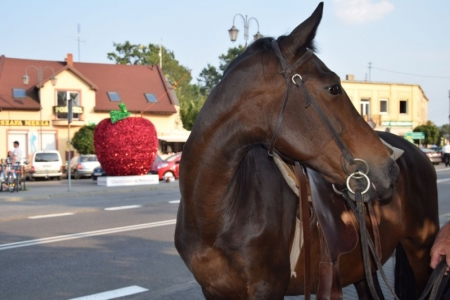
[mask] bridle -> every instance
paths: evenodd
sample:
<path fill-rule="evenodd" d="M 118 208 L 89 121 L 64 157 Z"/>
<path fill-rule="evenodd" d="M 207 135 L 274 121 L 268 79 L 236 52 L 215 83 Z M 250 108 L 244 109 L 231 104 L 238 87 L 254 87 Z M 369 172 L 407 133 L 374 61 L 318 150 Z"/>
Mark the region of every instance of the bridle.
<path fill-rule="evenodd" d="M 394 291 L 388 282 L 383 270 L 380 260 L 375 250 L 375 246 L 365 225 L 365 204 L 369 199 L 364 200 L 363 194 L 367 192 L 370 187 L 370 181 L 367 175 L 369 171 L 368 164 L 363 160 L 356 157 L 355 159 L 344 143 L 315 99 L 311 95 L 305 85 L 302 76 L 295 71 L 311 57 L 315 54 L 309 49 L 294 63 L 290 65 L 280 49 L 277 40 L 272 40 L 272 47 L 283 68 L 278 72 L 285 77 L 286 83 L 286 88 L 283 103 L 279 114 L 277 120 L 269 148 L 268 155 L 272 158 L 277 138 L 279 134 L 290 91 L 294 85 L 300 89 L 305 99 L 305 108 L 312 106 L 331 135 L 347 163 L 342 165 L 344 172 L 349 175 L 346 182 L 347 188 L 347 193 L 338 192 L 333 184 L 333 189 L 344 196 L 348 205 L 353 211 L 360 225 L 360 231 L 362 252 L 365 274 L 369 289 L 374 299 L 379 299 L 373 283 L 371 271 L 370 251 L 381 274 L 391 292 L 394 296 L 394 298 L 398 299 Z M 305 256 L 305 299 L 309 299 L 310 294 L 309 279 L 309 264 Z M 350 179 L 358 180 L 363 178 L 367 183 L 367 187 L 363 190 L 356 189 L 353 191 L 350 186 Z M 352 173 L 348 173 L 347 166 L 355 164 L 360 163 L 366 166 L 364 172 L 358 170 Z M 304 243 L 305 249 L 305 254 L 311 250 L 305 239 Z M 354 204 L 350 199 L 348 193 L 354 194 Z M 373 213 L 373 209 L 370 202 L 368 204 L 369 212 Z M 308 223 L 304 221 L 303 231 L 308 227 Z M 304 233 L 305 237 L 309 237 L 309 233 Z M 304 201 L 300 199 L 300 202 Z"/>
<path fill-rule="evenodd" d="M 283 74 L 286 80 L 286 86 L 287 86 L 284 97 L 283 105 L 279 114 L 269 149 L 269 155 L 272 156 L 277 137 L 279 133 L 289 95 L 290 90 L 293 84 L 301 89 L 305 99 L 305 108 L 307 108 L 311 105 L 317 113 L 327 129 L 340 149 L 344 157 L 350 165 L 354 164 L 355 160 L 350 152 L 331 124 L 324 112 L 306 88 L 304 84 L 302 76 L 294 72 L 310 58 L 314 54 L 309 48 L 294 64 L 290 65 L 282 53 L 276 40 L 272 40 L 272 48 L 274 49 L 275 53 L 281 64 L 282 68 L 279 73 Z"/>

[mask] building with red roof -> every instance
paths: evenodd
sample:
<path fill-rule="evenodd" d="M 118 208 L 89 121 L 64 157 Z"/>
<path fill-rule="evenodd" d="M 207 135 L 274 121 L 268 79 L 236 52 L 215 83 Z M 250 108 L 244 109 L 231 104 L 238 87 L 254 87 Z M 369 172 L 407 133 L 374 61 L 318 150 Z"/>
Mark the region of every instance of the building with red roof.
<path fill-rule="evenodd" d="M 175 92 L 166 79 L 160 68 L 155 65 L 123 65 L 74 62 L 72 54 L 68 54 L 64 61 L 50 61 L 10 58 L 0 55 L 0 158 L 5 157 L 8 150 L 12 149 L 13 141 L 19 141 L 21 150 L 28 155 L 38 150 L 58 150 L 64 158 L 68 150 L 67 141 L 82 125 L 95 124 L 108 117 L 111 110 L 119 110 L 118 106 L 122 101 L 134 116 L 141 116 L 148 119 L 156 126 L 159 142 L 159 151 L 162 153 L 168 150 L 180 151 L 190 132 L 184 130 L 179 115 L 179 104 Z M 67 117 L 69 99 L 73 101 L 73 119 L 69 126 Z"/>

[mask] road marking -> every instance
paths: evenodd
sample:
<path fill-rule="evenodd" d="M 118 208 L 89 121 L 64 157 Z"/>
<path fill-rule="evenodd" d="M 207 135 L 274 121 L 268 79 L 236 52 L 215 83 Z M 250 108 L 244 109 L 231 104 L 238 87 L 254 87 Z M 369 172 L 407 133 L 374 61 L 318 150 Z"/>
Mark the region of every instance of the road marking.
<path fill-rule="evenodd" d="M 47 218 L 58 217 L 65 216 L 74 215 L 74 213 L 59 213 L 61 214 L 56 214 L 40 215 L 28 217 L 30 219 L 34 219 Z"/>
<path fill-rule="evenodd" d="M 78 233 L 45 238 L 18 242 L 5 244 L 0 244 L 0 251 L 5 250 L 22 247 L 38 245 L 42 244 L 58 242 L 75 239 L 84 238 L 115 233 L 143 229 L 163 226 L 172 225 L 176 223 L 176 219 L 171 219 L 173 220 L 168 220 L 156 222 L 120 227 L 101 230 Z"/>
<path fill-rule="evenodd" d="M 168 202 L 172 204 L 180 203 L 180 200 L 173 200 L 171 201 Z"/>
<path fill-rule="evenodd" d="M 148 291 L 148 289 L 143 288 L 139 286 L 132 286 L 119 289 L 104 292 L 96 294 L 92 294 L 92 295 L 75 298 L 69 299 L 72 300 L 104 300 L 115 299 L 121 297 L 127 296 L 144 292 Z"/>
<path fill-rule="evenodd" d="M 136 208 L 143 207 L 140 205 L 128 205 L 130 206 L 125 206 L 113 207 L 105 208 L 104 210 L 110 211 L 119 210 L 123 210 Z"/>
<path fill-rule="evenodd" d="M 438 183 L 449 181 L 450 181 L 450 178 L 445 178 L 443 179 L 438 179 L 437 182 Z"/>

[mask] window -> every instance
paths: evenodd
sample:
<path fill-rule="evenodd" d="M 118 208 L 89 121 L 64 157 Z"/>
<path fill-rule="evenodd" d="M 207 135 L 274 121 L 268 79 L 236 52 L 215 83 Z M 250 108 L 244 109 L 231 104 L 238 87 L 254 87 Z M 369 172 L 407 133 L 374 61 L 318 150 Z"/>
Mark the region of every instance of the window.
<path fill-rule="evenodd" d="M 57 154 L 55 153 L 36 153 L 35 160 L 35 162 L 58 162 L 59 160 L 59 158 Z"/>
<path fill-rule="evenodd" d="M 399 113 L 402 114 L 407 114 L 408 112 L 408 107 L 407 103 L 408 104 L 407 100 L 400 100 L 399 105 Z"/>
<path fill-rule="evenodd" d="M 360 114 L 363 116 L 370 116 L 370 100 L 368 99 L 361 99 L 360 110 Z"/>
<path fill-rule="evenodd" d="M 121 101 L 120 95 L 116 92 L 107 92 L 108 94 L 108 98 L 109 96 L 110 101 L 113 101 L 118 102 L 116 101 Z"/>
<path fill-rule="evenodd" d="M 22 99 L 26 98 L 26 93 L 25 89 L 13 88 L 13 98 L 18 99 Z"/>
<path fill-rule="evenodd" d="M 386 99 L 380 99 L 380 114 L 387 114 L 388 112 L 388 100 Z"/>
<path fill-rule="evenodd" d="M 71 100 L 73 108 L 75 107 L 79 107 L 80 105 L 80 99 L 79 94 L 78 92 L 68 91 L 58 91 L 57 94 L 57 107 L 60 108 L 67 108 L 65 109 L 59 109 L 56 113 L 58 119 L 67 119 L 68 109 L 68 100 Z M 76 113 L 74 112 L 73 115 L 73 119 L 75 120 L 79 120 L 79 117 L 80 113 Z M 75 111 L 77 110 L 75 109 L 72 110 Z"/>
<path fill-rule="evenodd" d="M 147 100 L 147 102 L 152 103 L 156 103 L 157 101 L 157 100 L 154 94 L 150 93 L 145 93 L 145 96 Z"/>

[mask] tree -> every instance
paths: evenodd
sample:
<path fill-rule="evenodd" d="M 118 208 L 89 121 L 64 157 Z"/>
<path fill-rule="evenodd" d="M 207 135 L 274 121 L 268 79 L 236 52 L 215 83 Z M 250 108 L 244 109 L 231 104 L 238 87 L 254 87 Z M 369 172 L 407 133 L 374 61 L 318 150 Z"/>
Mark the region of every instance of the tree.
<path fill-rule="evenodd" d="M 117 52 L 111 52 L 107 54 L 107 58 L 114 61 L 118 64 L 151 65 L 158 65 L 160 61 L 160 52 L 162 61 L 162 71 L 173 88 L 174 88 L 180 104 L 180 117 L 183 122 L 183 127 L 189 130 L 192 128 L 189 124 L 193 124 L 195 120 L 190 119 L 193 114 L 188 114 L 192 105 L 196 105 L 203 103 L 201 94 L 196 85 L 191 85 L 192 78 L 190 71 L 187 67 L 183 66 L 176 60 L 173 52 L 168 50 L 163 46 L 151 44 L 147 46 L 130 44 L 128 40 L 123 44 L 119 44 L 113 43 Z M 200 109 L 201 106 L 195 109 Z"/>
<path fill-rule="evenodd" d="M 242 53 L 245 51 L 246 47 L 239 45 L 238 47 L 230 48 L 228 50 L 227 54 L 223 54 L 219 56 L 219 59 L 220 63 L 219 68 L 222 72 L 223 73 L 231 62 Z"/>
<path fill-rule="evenodd" d="M 244 46 L 240 45 L 240 46 L 228 49 L 227 54 L 223 54 L 219 56 L 219 70 L 215 67 L 209 64 L 202 70 L 197 79 L 199 83 L 201 94 L 207 98 L 212 90 L 220 81 L 222 77 L 224 72 L 231 62 L 245 50 Z"/>
<path fill-rule="evenodd" d="M 445 124 L 439 128 L 441 139 L 439 140 L 443 143 L 439 144 L 441 145 L 439 146 L 444 145 L 447 143 L 442 139 L 450 140 L 450 126 L 449 124 Z"/>
<path fill-rule="evenodd" d="M 73 147 L 77 150 L 78 153 L 83 154 L 95 154 L 94 141 L 94 135 L 95 125 L 88 125 L 81 127 L 75 134 L 71 142 Z"/>
<path fill-rule="evenodd" d="M 214 87 L 218 84 L 222 76 L 217 69 L 217 68 L 209 64 L 208 63 L 207 67 L 202 70 L 197 79 L 197 80 L 199 84 L 202 95 L 209 95 Z"/>
<path fill-rule="evenodd" d="M 440 142 L 440 133 L 438 128 L 433 122 L 429 121 L 424 125 L 421 125 L 413 129 L 414 132 L 424 132 L 425 136 L 424 142 L 423 140 L 422 142 L 423 144 L 428 145 L 436 144 L 437 146 Z"/>

